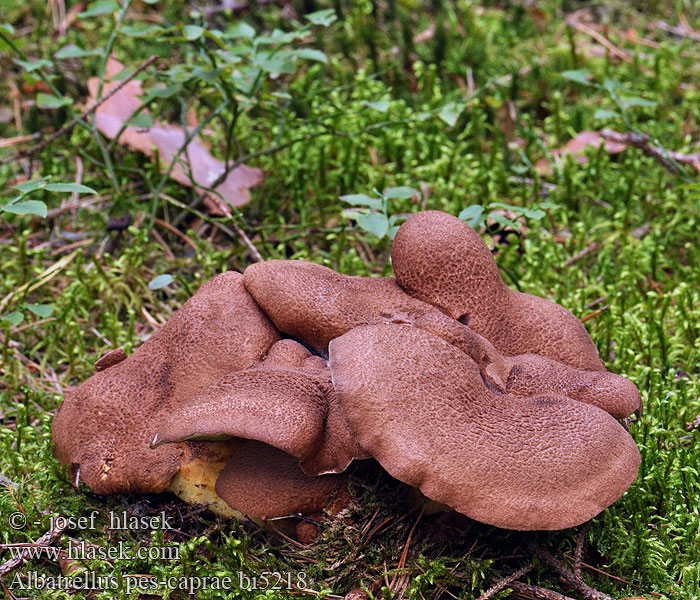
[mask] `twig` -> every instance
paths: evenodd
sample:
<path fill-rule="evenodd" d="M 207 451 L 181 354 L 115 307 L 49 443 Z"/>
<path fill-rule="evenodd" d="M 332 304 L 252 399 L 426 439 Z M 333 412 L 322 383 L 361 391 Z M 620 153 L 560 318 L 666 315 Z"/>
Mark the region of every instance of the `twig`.
<path fill-rule="evenodd" d="M 700 43 L 700 33 L 694 31 L 680 26 L 673 26 L 663 21 L 658 21 L 649 25 L 652 27 L 671 34 L 677 37 L 687 38 Z"/>
<path fill-rule="evenodd" d="M 591 309 L 600 304 L 608 299 L 608 295 L 604 295 L 602 296 L 597 298 L 584 306 L 586 307 L 584 308 Z"/>
<path fill-rule="evenodd" d="M 10 138 L 5 138 L 0 140 L 0 148 L 4 148 L 38 139 L 40 136 L 39 132 L 29 135 L 18 136 Z"/>
<path fill-rule="evenodd" d="M 576 263 L 589 254 L 597 250 L 599 245 L 595 242 L 592 242 L 587 246 L 573 256 L 568 259 L 564 262 L 564 267 L 569 267 Z"/>
<path fill-rule="evenodd" d="M 169 223 L 157 217 L 154 217 L 153 222 L 163 227 L 178 237 L 188 245 L 196 252 L 198 250 L 191 238 Z"/>
<path fill-rule="evenodd" d="M 584 562 L 581 562 L 581 567 L 585 568 L 613 580 L 630 586 L 636 589 L 640 589 L 640 586 L 626 579 L 617 576 L 595 567 Z M 656 592 L 644 592 L 648 595 L 657 598 L 663 598 L 663 594 Z M 563 556 L 569 560 L 574 560 L 574 558 L 564 552 Z"/>
<path fill-rule="evenodd" d="M 142 63 L 129 75 L 109 92 L 101 98 L 95 101 L 95 103 L 65 125 L 45 139 L 32 147 L 20 151 L 11 156 L 4 159 L 0 160 L 0 164 L 6 164 L 20 159 L 30 157 L 61 136 L 68 132 L 86 117 L 90 115 L 102 104 L 117 93 L 128 83 L 159 58 L 155 55 L 152 55 Z"/>
<path fill-rule="evenodd" d="M 510 575 L 499 580 L 483 594 L 477 600 L 486 600 L 495 594 L 508 587 L 514 582 L 528 572 L 533 568 L 533 563 L 530 562 Z"/>
<path fill-rule="evenodd" d="M 574 555 L 574 561 L 573 572 L 576 577 L 582 580 L 581 570 L 581 566 L 583 547 L 585 539 L 585 535 L 590 525 L 590 520 L 582 525 L 577 533 L 577 537 Z"/>
<path fill-rule="evenodd" d="M 631 63 L 633 62 L 627 53 L 617 47 L 604 36 L 587 25 L 576 21 L 567 23 L 569 26 L 587 35 L 605 47 L 610 53 L 626 62 Z"/>
<path fill-rule="evenodd" d="M 508 587 L 517 593 L 526 595 L 537 600 L 574 600 L 571 598 L 551 590 L 537 586 L 529 584 L 517 582 L 512 582 Z"/>
<path fill-rule="evenodd" d="M 239 238 L 249 250 L 253 258 L 257 262 L 265 262 L 262 256 L 255 245 L 254 245 L 245 232 L 233 219 L 231 224 L 235 230 L 239 237 Z"/>
<path fill-rule="evenodd" d="M 609 596 L 587 585 L 580 576 L 576 576 L 573 572 L 569 571 L 562 563 L 531 539 L 526 541 L 527 549 L 543 563 L 555 571 L 567 584 L 578 592 L 586 600 L 612 600 Z"/>
<path fill-rule="evenodd" d="M 609 308 L 609 304 L 605 305 L 599 309 L 585 316 L 580 319 L 581 323 L 584 323 L 591 319 L 596 317 L 606 310 L 610 309 Z"/>
<path fill-rule="evenodd" d="M 11 559 L 0 566 L 0 578 L 8 574 L 23 564 L 23 563 L 29 556 L 29 548 L 27 548 L 21 552 L 20 555 Z M 44 534 L 33 543 L 27 545 L 32 548 L 50 546 L 56 538 L 60 536 L 64 529 L 64 527 L 56 527 Z"/>
<path fill-rule="evenodd" d="M 602 137 L 607 140 L 635 147 L 642 151 L 645 154 L 655 159 L 662 164 L 665 168 L 674 173 L 678 173 L 678 167 L 676 163 L 688 164 L 700 170 L 700 152 L 689 154 L 674 151 L 670 151 L 660 147 L 650 144 L 648 135 L 629 132 L 623 133 L 608 129 L 603 129 L 601 132 Z"/>

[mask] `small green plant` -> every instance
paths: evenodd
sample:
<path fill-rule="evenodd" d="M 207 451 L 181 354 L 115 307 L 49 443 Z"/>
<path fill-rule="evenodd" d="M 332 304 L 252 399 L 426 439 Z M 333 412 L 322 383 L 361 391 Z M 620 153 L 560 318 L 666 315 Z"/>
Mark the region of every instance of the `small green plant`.
<path fill-rule="evenodd" d="M 350 209 L 344 209 L 342 213 L 345 218 L 355 220 L 359 228 L 374 235 L 380 239 L 387 237 L 393 240 L 399 226 L 395 224 L 401 219 L 405 219 L 407 215 L 403 214 L 389 214 L 390 200 L 397 199 L 405 199 L 420 197 L 420 192 L 410 187 L 402 186 L 388 188 L 381 192 L 375 189 L 376 196 L 371 196 L 364 194 L 355 194 L 340 196 L 341 200 L 354 207 Z"/>
<path fill-rule="evenodd" d="M 85 193 L 96 194 L 95 190 L 81 184 L 73 183 L 65 183 L 51 182 L 46 179 L 42 178 L 27 181 L 11 187 L 18 190 L 19 194 L 4 205 L 0 205 L 0 212 L 5 212 L 20 215 L 37 215 L 43 217 L 47 217 L 47 206 L 44 202 L 39 200 L 29 199 L 30 195 L 42 190 L 47 192 L 64 193 Z"/>
<path fill-rule="evenodd" d="M 546 201 L 539 204 L 537 208 L 532 208 L 497 202 L 490 203 L 486 207 L 480 204 L 475 204 L 465 208 L 459 213 L 458 218 L 464 221 L 473 228 L 477 229 L 485 226 L 490 219 L 503 227 L 508 227 L 517 231 L 523 226 L 519 219 L 521 217 L 528 220 L 539 221 L 547 215 L 547 210 L 556 209 L 559 205 Z M 506 217 L 503 212 L 512 214 L 513 218 Z"/>
<path fill-rule="evenodd" d="M 52 304 L 41 304 L 23 303 L 19 309 L 3 315 L 0 315 L 0 322 L 6 322 L 13 326 L 17 326 L 25 319 L 25 309 L 42 319 L 49 318 L 53 313 L 54 308 Z"/>

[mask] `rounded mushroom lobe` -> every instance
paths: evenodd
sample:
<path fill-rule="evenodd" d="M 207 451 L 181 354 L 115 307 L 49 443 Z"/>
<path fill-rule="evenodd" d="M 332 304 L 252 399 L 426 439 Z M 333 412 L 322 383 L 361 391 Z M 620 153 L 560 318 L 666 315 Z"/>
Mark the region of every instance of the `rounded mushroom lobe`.
<path fill-rule="evenodd" d="M 325 509 L 335 500 L 341 501 L 347 498 L 347 477 L 343 475 L 327 475 L 316 477 L 308 477 L 301 471 L 295 458 L 278 449 L 256 441 L 250 441 L 234 454 L 220 473 L 216 482 L 216 493 L 233 509 L 250 516 L 265 519 L 288 516 L 296 513 L 309 514 Z"/>
<path fill-rule="evenodd" d="M 475 361 L 479 368 L 484 383 L 489 390 L 519 397 L 551 393 L 564 395 L 576 400 L 597 406 L 618 419 L 626 417 L 641 407 L 641 398 L 638 390 L 632 382 L 618 375 L 604 371 L 585 371 L 539 355 L 526 354 L 509 357 L 501 353 L 487 340 L 473 331 L 467 326 L 441 313 L 430 313 L 414 321 L 415 326 L 438 335 L 464 352 Z"/>
<path fill-rule="evenodd" d="M 546 392 L 564 395 L 575 400 L 596 406 L 618 419 L 623 419 L 642 407 L 641 397 L 638 389 L 631 381 L 619 375 L 605 371 L 585 371 L 536 355 L 527 354 L 513 357 L 513 365 L 506 381 L 506 393 L 516 396 L 529 396 Z"/>
<path fill-rule="evenodd" d="M 436 309 L 404 293 L 393 278 L 374 278 L 345 276 L 319 264 L 301 261 L 273 260 L 250 265 L 244 272 L 244 284 L 259 305 L 280 331 L 301 341 L 320 352 L 325 352 L 330 341 L 358 325 L 391 321 L 410 321 L 419 316 Z"/>
<path fill-rule="evenodd" d="M 393 267 L 398 284 L 412 296 L 445 310 L 453 318 L 459 320 L 487 339 L 504 354 L 512 356 L 529 353 L 541 355 L 586 370 L 604 370 L 596 348 L 585 328 L 575 316 L 561 306 L 546 299 L 510 290 L 502 280 L 495 262 L 487 246 L 475 231 L 460 219 L 440 211 L 426 211 L 414 214 L 401 225 L 395 237 L 391 251 Z"/>
<path fill-rule="evenodd" d="M 615 419 L 597 407 L 553 394 L 522 398 L 490 392 L 483 383 L 475 361 L 438 336 L 412 326 L 387 324 L 359 327 L 331 342 L 329 359 L 334 385 L 349 424 L 359 443 L 394 477 L 418 488 L 429 498 L 443 503 L 476 520 L 504 528 L 526 530 L 567 528 L 587 521 L 615 501 L 635 479 L 641 456 L 632 438 Z"/>
<path fill-rule="evenodd" d="M 171 319 L 127 358 L 94 375 L 66 395 L 53 422 L 52 431 L 56 455 L 61 463 L 70 465 L 85 483 L 98 493 L 161 492 L 167 488 L 178 470 L 183 458 L 182 448 L 176 445 L 160 447 L 154 450 L 150 446 L 158 424 L 197 392 L 226 374 L 246 368 L 258 362 L 272 344 L 279 339 L 278 333 L 247 292 L 238 273 L 227 272 L 210 279 L 175 313 Z"/>
<path fill-rule="evenodd" d="M 297 458 L 303 471 L 310 476 L 343 472 L 352 460 L 369 457 L 357 444 L 345 420 L 330 379 L 330 371 L 323 360 L 323 369 L 313 362 L 310 368 L 291 368 L 275 367 L 250 369 L 225 376 L 209 386 L 175 411 L 160 424 L 152 442 L 152 447 L 186 441 L 219 441 L 234 438 L 257 440 L 279 449 Z"/>
<path fill-rule="evenodd" d="M 270 348 L 266 356 L 259 366 L 262 368 L 273 368 L 284 367 L 293 368 L 302 367 L 308 359 L 313 358 L 311 352 L 302 345 L 295 341 L 290 339 L 283 339 L 274 343 Z"/>
<path fill-rule="evenodd" d="M 272 368 L 268 369 L 250 369 L 225 376 L 209 386 L 171 414 L 159 427 L 152 441 L 154 447 L 161 444 L 191 440 L 195 441 L 228 439 L 235 437 L 261 441 L 280 449 L 300 460 L 304 460 L 312 454 L 320 443 L 327 409 L 325 394 L 314 381 L 304 373 L 290 369 Z"/>

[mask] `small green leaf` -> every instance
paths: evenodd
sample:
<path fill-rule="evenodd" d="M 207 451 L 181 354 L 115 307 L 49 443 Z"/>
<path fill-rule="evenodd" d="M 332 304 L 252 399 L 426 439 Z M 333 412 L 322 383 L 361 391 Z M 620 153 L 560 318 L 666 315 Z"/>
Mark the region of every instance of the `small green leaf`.
<path fill-rule="evenodd" d="M 628 97 L 630 96 L 620 98 L 620 102 L 621 106 L 625 109 L 637 106 L 644 107 L 653 107 L 657 105 L 657 102 L 653 101 L 640 97 Z"/>
<path fill-rule="evenodd" d="M 98 50 L 85 50 L 73 44 L 68 44 L 56 52 L 53 56 L 57 59 L 80 58 L 88 56 L 98 56 L 102 53 Z"/>
<path fill-rule="evenodd" d="M 52 192 L 68 192 L 85 193 L 96 194 L 97 192 L 93 189 L 84 185 L 75 183 L 50 183 L 45 186 L 45 190 Z"/>
<path fill-rule="evenodd" d="M 615 111 L 610 110 L 606 109 L 598 109 L 594 114 L 593 119 L 600 119 L 604 120 L 611 119 L 619 117 L 619 114 Z"/>
<path fill-rule="evenodd" d="M 268 52 L 255 55 L 254 64 L 264 71 L 273 74 L 292 74 L 295 70 L 295 62 L 296 56 L 292 53 L 288 51 L 280 51 L 273 54 Z"/>
<path fill-rule="evenodd" d="M 576 82 L 583 85 L 591 85 L 591 82 L 589 80 L 592 76 L 589 70 L 585 69 L 580 69 L 576 70 L 570 70 L 561 72 L 560 75 L 564 78 L 571 81 Z"/>
<path fill-rule="evenodd" d="M 305 18 L 313 24 L 322 26 L 326 27 L 333 23 L 333 22 L 337 20 L 337 16 L 334 9 L 325 9 L 306 14 Z"/>
<path fill-rule="evenodd" d="M 9 322 L 13 326 L 18 326 L 24 318 L 24 314 L 20 311 L 16 311 L 3 315 L 0 319 Z"/>
<path fill-rule="evenodd" d="M 50 317 L 53 312 L 54 308 L 53 304 L 25 304 L 25 307 L 40 318 L 46 318 Z"/>
<path fill-rule="evenodd" d="M 399 228 L 399 226 L 393 226 L 388 229 L 387 234 L 390 240 L 393 240 Z"/>
<path fill-rule="evenodd" d="M 252 26 L 242 21 L 231 25 L 225 30 L 223 37 L 230 39 L 248 38 L 249 39 L 254 37 L 257 31 Z"/>
<path fill-rule="evenodd" d="M 406 186 L 402 186 L 398 187 L 391 187 L 384 190 L 383 194 L 384 198 L 389 199 L 406 199 L 416 197 L 420 197 L 420 192 L 410 187 Z"/>
<path fill-rule="evenodd" d="M 456 104 L 456 102 L 451 102 L 442 107 L 442 108 L 438 114 L 438 117 L 448 125 L 453 126 L 456 124 L 460 114 L 461 114 L 463 107 Z"/>
<path fill-rule="evenodd" d="M 602 87 L 609 92 L 613 92 L 617 90 L 622 91 L 626 90 L 625 86 L 621 83 L 611 79 L 605 78 L 603 82 Z"/>
<path fill-rule="evenodd" d="M 389 225 L 387 217 L 381 213 L 376 212 L 368 215 L 364 215 L 357 218 L 357 222 L 358 226 L 380 238 L 384 237 L 387 233 Z"/>
<path fill-rule="evenodd" d="M 127 120 L 127 124 L 134 127 L 141 128 L 149 128 L 153 126 L 155 122 L 152 116 L 147 113 L 141 112 L 134 115 Z"/>
<path fill-rule="evenodd" d="M 314 49 L 308 48 L 304 48 L 297 51 L 296 53 L 298 57 L 319 62 L 326 64 L 328 63 L 328 59 L 326 55 L 321 51 Z"/>
<path fill-rule="evenodd" d="M 512 220 L 498 213 L 490 212 L 487 217 L 500 224 L 503 227 L 510 227 L 516 230 L 520 230 L 520 225 Z"/>
<path fill-rule="evenodd" d="M 194 41 L 201 37 L 204 32 L 204 28 L 199 26 L 193 25 L 185 25 L 184 30 L 185 38 L 189 41 Z"/>
<path fill-rule="evenodd" d="M 482 223 L 485 210 L 483 206 L 478 204 L 477 204 L 464 208 L 457 217 L 466 222 L 471 228 L 477 228 Z"/>
<path fill-rule="evenodd" d="M 43 93 L 38 93 L 36 101 L 38 106 L 42 108 L 53 109 L 57 109 L 62 107 L 68 105 L 72 104 L 72 99 L 65 97 L 57 97 L 49 94 Z"/>
<path fill-rule="evenodd" d="M 15 31 L 14 27 L 11 24 L 7 23 L 3 23 L 1 24 L 0 25 L 0 31 L 5 34 L 9 36 L 10 36 L 14 35 Z"/>
<path fill-rule="evenodd" d="M 370 213 L 370 209 L 366 208 L 351 208 L 347 209 L 343 209 L 341 212 L 344 218 L 357 220 L 360 216 L 364 216 Z"/>
<path fill-rule="evenodd" d="M 352 194 L 348 195 L 340 196 L 340 200 L 348 203 L 354 206 L 366 206 L 378 210 L 382 210 L 382 200 L 362 194 Z"/>
<path fill-rule="evenodd" d="M 120 33 L 135 38 L 142 38 L 158 34 L 166 30 L 159 25 L 153 24 L 136 23 L 133 25 L 125 25 L 120 29 Z"/>
<path fill-rule="evenodd" d="M 192 70 L 192 75 L 197 78 L 207 82 L 213 82 L 217 80 L 223 71 L 220 69 L 204 69 L 196 67 Z"/>
<path fill-rule="evenodd" d="M 43 179 L 39 179 L 35 180 L 31 180 L 12 186 L 15 189 L 19 191 L 24 195 L 42 188 L 46 185 L 46 181 Z"/>
<path fill-rule="evenodd" d="M 78 17 L 82 19 L 96 16 L 117 11 L 121 8 L 119 4 L 112 0 L 97 0 L 89 4 L 87 10 L 79 13 Z"/>
<path fill-rule="evenodd" d="M 47 217 L 47 207 L 44 202 L 32 200 L 26 200 L 28 201 L 23 201 L 0 206 L 0 210 L 11 213 L 21 215 L 37 215 L 43 217 Z"/>
<path fill-rule="evenodd" d="M 390 103 L 388 100 L 380 100 L 372 102 L 366 101 L 361 104 L 379 112 L 384 113 L 389 109 Z"/>
<path fill-rule="evenodd" d="M 148 283 L 148 288 L 151 290 L 157 290 L 161 289 L 165 287 L 174 281 L 173 275 L 168 274 L 163 274 L 156 277 Z"/>
<path fill-rule="evenodd" d="M 179 93 L 182 88 L 180 84 L 173 84 L 166 87 L 154 87 L 150 88 L 146 91 L 146 95 L 147 99 L 158 98 L 164 99 L 169 98 Z"/>
<path fill-rule="evenodd" d="M 18 59 L 14 59 L 15 63 L 23 67 L 27 72 L 31 72 L 39 69 L 52 66 L 52 62 L 48 60 L 42 59 L 31 61 L 26 61 Z"/>

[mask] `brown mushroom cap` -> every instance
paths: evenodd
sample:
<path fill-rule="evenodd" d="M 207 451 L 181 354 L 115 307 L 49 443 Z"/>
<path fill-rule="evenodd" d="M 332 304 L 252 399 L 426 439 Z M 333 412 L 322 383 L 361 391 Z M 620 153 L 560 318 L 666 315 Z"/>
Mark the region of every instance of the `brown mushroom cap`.
<path fill-rule="evenodd" d="M 396 279 L 400 286 L 412 296 L 445 310 L 453 318 L 459 320 L 487 339 L 506 355 L 537 354 L 585 370 L 605 370 L 596 348 L 585 328 L 575 316 L 561 306 L 546 299 L 510 290 L 501 279 L 498 269 L 488 248 L 476 232 L 460 219 L 441 211 L 426 211 L 414 214 L 400 227 L 393 242 L 391 254 Z"/>
<path fill-rule="evenodd" d="M 173 412 L 160 424 L 152 441 L 153 447 L 176 442 L 227 440 L 235 437 L 261 441 L 297 458 L 303 471 L 309 475 L 343 472 L 354 458 L 368 458 L 355 440 L 342 414 L 331 381 L 328 367 L 307 369 L 276 366 L 284 358 L 284 362 L 289 362 L 289 356 L 295 354 L 294 345 L 277 342 L 260 368 L 250 369 L 224 376 L 200 392 Z M 268 360 L 275 361 L 273 366 L 266 365 Z M 304 362 L 301 356 L 296 356 L 297 361 Z"/>
<path fill-rule="evenodd" d="M 251 369 L 227 375 L 206 388 L 170 415 L 159 427 L 153 441 L 153 445 L 191 440 L 218 440 L 238 437 L 261 441 L 278 448 L 300 460 L 304 460 L 313 453 L 320 441 L 327 408 L 325 395 L 313 379 L 302 372 L 283 368 Z"/>
<path fill-rule="evenodd" d="M 632 382 L 618 375 L 604 371 L 587 371 L 570 366 L 539 355 L 525 354 L 509 357 L 502 354 L 487 340 L 459 322 L 441 313 L 434 312 L 423 316 L 416 320 L 414 325 L 438 335 L 470 356 L 478 365 L 485 385 L 492 391 L 520 397 L 548 393 L 560 394 L 579 401 L 595 405 L 617 418 L 625 418 L 641 407 L 641 398 L 638 390 Z"/>
<path fill-rule="evenodd" d="M 160 492 L 167 488 L 183 461 L 183 448 L 177 444 L 154 449 L 149 448 L 158 424 L 169 414 L 200 390 L 226 374 L 246 368 L 257 362 L 280 336 L 243 286 L 241 274 L 228 271 L 208 281 L 175 314 L 171 319 L 129 357 L 97 373 L 66 395 L 53 422 L 52 431 L 56 454 L 60 462 L 70 465 L 75 480 L 77 476 L 98 493 Z"/>
<path fill-rule="evenodd" d="M 219 475 L 215 487 L 216 492 L 230 507 L 247 515 L 263 519 L 285 516 L 296 513 L 307 514 L 325 509 L 335 497 L 346 496 L 347 477 L 343 475 L 327 475 L 316 477 L 308 477 L 301 471 L 295 458 L 277 449 L 257 441 L 250 441 L 234 454 Z"/>
<path fill-rule="evenodd" d="M 520 530 L 563 529 L 587 521 L 615 501 L 634 480 L 641 458 L 633 440 L 615 419 L 597 407 L 554 394 L 520 398 L 490 392 L 483 383 L 476 363 L 460 350 L 434 334 L 409 325 L 388 324 L 359 327 L 331 342 L 329 362 L 335 387 L 348 422 L 359 443 L 393 476 L 420 489 L 425 495 L 479 521 L 501 527 Z"/>
<path fill-rule="evenodd" d="M 244 284 L 259 305 L 280 331 L 304 342 L 319 351 L 325 351 L 329 342 L 358 325 L 391 321 L 409 321 L 427 312 L 433 312 L 435 308 L 408 295 L 398 286 L 393 278 L 374 278 L 345 276 L 319 264 L 299 261 L 271 260 L 250 265 L 244 272 Z"/>

